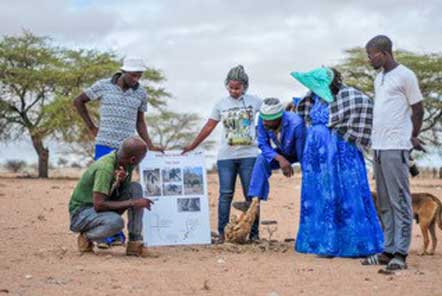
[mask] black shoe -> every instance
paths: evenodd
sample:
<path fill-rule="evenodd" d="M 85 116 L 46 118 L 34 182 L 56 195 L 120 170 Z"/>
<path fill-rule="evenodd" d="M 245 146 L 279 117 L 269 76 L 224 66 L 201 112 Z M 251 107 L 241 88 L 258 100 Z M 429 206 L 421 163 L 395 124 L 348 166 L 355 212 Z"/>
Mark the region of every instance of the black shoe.
<path fill-rule="evenodd" d="M 249 209 L 251 202 L 249 201 L 236 201 L 232 203 L 233 208 L 234 208 L 240 211 L 245 212 Z"/>
<path fill-rule="evenodd" d="M 249 239 L 251 243 L 252 242 L 253 243 L 261 241 L 260 240 L 259 235 L 255 234 L 256 235 L 251 235 Z"/>

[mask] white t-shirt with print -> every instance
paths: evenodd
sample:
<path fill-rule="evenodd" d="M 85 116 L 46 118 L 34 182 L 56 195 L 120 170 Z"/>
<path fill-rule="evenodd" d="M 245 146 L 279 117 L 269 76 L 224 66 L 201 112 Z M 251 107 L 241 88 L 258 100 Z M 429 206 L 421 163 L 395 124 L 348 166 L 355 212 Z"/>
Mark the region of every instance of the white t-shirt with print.
<path fill-rule="evenodd" d="M 399 64 L 396 68 L 384 74 L 383 72 L 379 73 L 374 81 L 375 97 L 373 115 L 372 149 L 377 150 L 407 150 L 412 148 L 411 140 L 412 131 L 413 127 L 411 117 L 412 113 L 411 106 L 423 100 L 416 75 L 408 68 Z"/>
<path fill-rule="evenodd" d="M 214 107 L 209 118 L 218 121 L 222 124 L 223 128 L 220 145 L 218 152 L 218 160 L 247 158 L 250 157 L 256 157 L 260 152 L 256 142 L 256 136 L 255 119 L 263 100 L 257 97 L 246 94 L 237 99 L 230 97 L 226 97 L 218 101 Z"/>

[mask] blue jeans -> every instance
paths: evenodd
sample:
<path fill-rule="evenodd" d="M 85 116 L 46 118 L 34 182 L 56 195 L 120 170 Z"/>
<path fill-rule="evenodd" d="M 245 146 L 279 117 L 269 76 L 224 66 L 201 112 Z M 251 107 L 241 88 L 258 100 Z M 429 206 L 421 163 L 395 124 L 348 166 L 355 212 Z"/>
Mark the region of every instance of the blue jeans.
<path fill-rule="evenodd" d="M 279 163 L 274 159 L 270 162 L 267 161 L 261 153 L 256 159 L 253 171 L 250 182 L 250 188 L 247 195 L 250 198 L 257 197 L 261 200 L 267 201 L 270 187 L 269 183 L 269 179 L 272 174 L 272 170 L 280 169 Z M 292 164 L 297 161 L 297 157 L 292 155 L 293 156 L 287 156 L 282 154 L 280 150 L 276 150 L 277 153 L 282 155 Z"/>
<path fill-rule="evenodd" d="M 224 229 L 229 221 L 231 205 L 234 194 L 236 179 L 238 174 L 239 174 L 242 186 L 244 196 L 247 200 L 247 195 L 249 188 L 252 173 L 256 158 L 250 158 L 233 159 L 223 160 L 218 160 L 217 164 L 219 179 L 219 192 L 218 217 L 218 232 L 222 237 L 224 234 Z M 251 230 L 250 237 L 255 237 L 259 236 L 259 213 Z"/>

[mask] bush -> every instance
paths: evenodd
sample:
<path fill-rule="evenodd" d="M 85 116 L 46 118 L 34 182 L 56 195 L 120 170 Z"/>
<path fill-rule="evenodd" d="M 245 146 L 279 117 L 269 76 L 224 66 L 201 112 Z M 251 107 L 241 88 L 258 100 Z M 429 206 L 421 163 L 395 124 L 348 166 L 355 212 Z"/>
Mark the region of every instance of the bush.
<path fill-rule="evenodd" d="M 68 164 L 68 160 L 64 158 L 61 157 L 59 158 L 57 163 L 59 167 L 66 167 Z"/>
<path fill-rule="evenodd" d="M 73 161 L 70 165 L 71 168 L 82 168 L 81 164 L 79 163 L 74 161 L 74 163 Z"/>
<path fill-rule="evenodd" d="M 16 173 L 23 170 L 25 168 L 26 164 L 26 162 L 22 160 L 7 160 L 4 166 L 7 170 L 11 172 Z"/>

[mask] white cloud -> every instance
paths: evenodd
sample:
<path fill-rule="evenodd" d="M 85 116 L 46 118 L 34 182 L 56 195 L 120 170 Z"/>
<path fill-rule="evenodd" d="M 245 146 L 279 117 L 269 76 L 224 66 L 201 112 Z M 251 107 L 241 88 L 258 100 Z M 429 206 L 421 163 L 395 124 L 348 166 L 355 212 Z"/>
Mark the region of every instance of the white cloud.
<path fill-rule="evenodd" d="M 440 51 L 442 43 L 442 20 L 439 16 L 442 11 L 442 2 L 437 0 L 421 1 L 408 0 L 400 1 L 313 1 L 309 2 L 284 0 L 268 1 L 175 0 L 141 1 L 90 1 L 84 0 L 66 1 L 44 0 L 38 2 L 20 0 L 0 3 L 0 34 L 17 34 L 25 27 L 37 33 L 54 36 L 59 41 L 70 45 L 116 50 L 120 55 L 134 54 L 144 56 L 150 65 L 163 70 L 167 78 L 165 86 L 176 98 L 172 105 L 179 110 L 207 115 L 215 101 L 226 94 L 223 82 L 229 68 L 238 64 L 243 64 L 251 79 L 250 92 L 262 96 L 275 96 L 288 101 L 293 95 L 301 95 L 305 90 L 288 75 L 293 70 L 305 70 L 322 65 L 335 64 L 343 58 L 343 49 L 363 45 L 373 36 L 381 33 L 389 35 L 397 47 L 422 52 Z"/>

